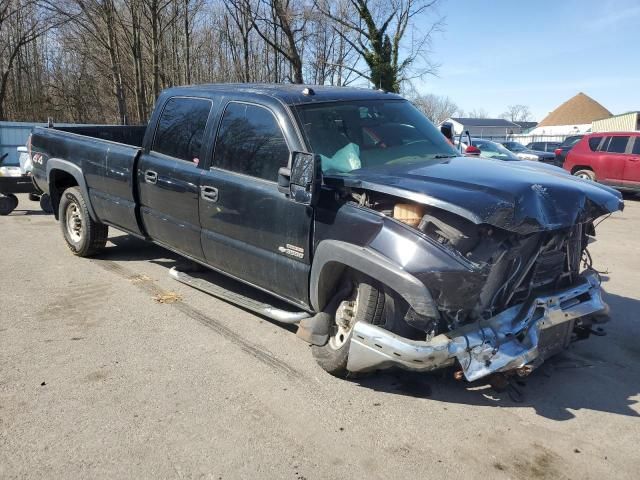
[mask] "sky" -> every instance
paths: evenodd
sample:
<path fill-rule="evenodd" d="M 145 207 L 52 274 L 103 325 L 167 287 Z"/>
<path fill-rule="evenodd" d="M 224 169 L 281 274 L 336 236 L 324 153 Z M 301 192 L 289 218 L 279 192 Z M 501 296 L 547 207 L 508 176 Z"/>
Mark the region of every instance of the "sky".
<path fill-rule="evenodd" d="M 534 120 L 539 121 L 560 104 L 580 92 L 584 92 L 615 114 L 640 109 L 640 0 L 440 0 L 439 13 L 445 17 L 444 31 L 434 36 L 431 59 L 440 65 L 437 77 L 429 76 L 413 82 L 419 93 L 432 93 L 449 97 L 464 111 L 483 108 L 493 117 L 499 116 L 509 105 L 522 104 L 529 106 Z"/>

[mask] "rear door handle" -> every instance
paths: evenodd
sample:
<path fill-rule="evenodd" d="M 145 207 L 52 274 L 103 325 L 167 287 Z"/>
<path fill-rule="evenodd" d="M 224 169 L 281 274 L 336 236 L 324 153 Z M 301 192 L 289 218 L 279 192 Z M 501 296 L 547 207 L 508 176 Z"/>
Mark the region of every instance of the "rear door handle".
<path fill-rule="evenodd" d="M 202 186 L 200 187 L 201 191 L 201 198 L 206 201 L 213 202 L 217 202 L 219 197 L 218 190 L 217 188 L 210 186 Z"/>
<path fill-rule="evenodd" d="M 158 176 L 157 172 L 151 170 L 147 170 L 144 175 L 145 181 L 146 183 L 155 184 L 156 184 L 158 177 Z"/>

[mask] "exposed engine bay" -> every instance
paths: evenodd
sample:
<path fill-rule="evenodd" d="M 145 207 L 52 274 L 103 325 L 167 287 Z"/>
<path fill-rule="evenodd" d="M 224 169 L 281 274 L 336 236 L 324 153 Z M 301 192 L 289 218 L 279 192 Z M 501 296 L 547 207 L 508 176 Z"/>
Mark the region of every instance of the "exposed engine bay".
<path fill-rule="evenodd" d="M 440 315 L 437 319 L 418 315 L 409 308 L 403 320 L 422 334 L 407 341 L 395 339 L 404 344 L 387 345 L 390 357 L 409 357 L 428 343 L 428 358 L 440 359 L 430 363 L 438 367 L 450 362 L 452 356 L 458 358 L 467 379 L 472 380 L 493 372 L 510 368 L 531 371 L 531 361 L 539 357 L 540 362 L 568 345 L 571 340 L 588 337 L 593 323 L 606 321 L 606 306 L 600 296 L 599 275 L 592 267 L 587 247 L 595 232 L 592 220 L 567 227 L 522 234 L 487 224 L 476 224 L 460 216 L 442 209 L 410 202 L 404 199 L 378 192 L 351 190 L 352 202 L 408 225 L 466 265 L 467 269 L 452 271 L 425 271 L 415 275 L 429 288 Z M 364 336 L 359 338 L 356 330 L 353 353 L 368 343 Z M 439 356 L 432 348 L 440 342 L 449 356 Z M 415 363 L 424 363 L 417 369 L 428 369 L 423 360 L 414 358 L 408 368 L 416 369 Z M 357 365 L 358 354 L 349 368 L 369 369 L 367 364 Z M 360 325 L 360 329 L 371 333 L 371 327 Z M 378 369 L 384 362 L 378 358 L 374 363 Z M 379 336 L 373 345 L 383 348 Z M 583 311 L 593 315 L 577 315 Z M 370 353 L 370 346 L 361 352 Z M 535 329 L 535 339 L 529 338 Z"/>

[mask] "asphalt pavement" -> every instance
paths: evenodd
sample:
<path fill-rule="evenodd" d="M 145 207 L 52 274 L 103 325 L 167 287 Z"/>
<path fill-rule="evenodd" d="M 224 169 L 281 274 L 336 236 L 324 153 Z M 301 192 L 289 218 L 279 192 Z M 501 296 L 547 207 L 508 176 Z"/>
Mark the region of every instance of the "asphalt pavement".
<path fill-rule="evenodd" d="M 168 269 L 186 262 L 168 251 L 112 230 L 106 252 L 92 259 L 76 258 L 67 250 L 55 219 L 21 194 L 18 210 L 0 220 L 0 478 L 36 478 L 373 479 L 430 478 L 637 479 L 640 471 L 640 275 L 640 200 L 627 199 L 625 212 L 615 214 L 598 227 L 598 241 L 590 247 L 595 267 L 601 270 L 613 320 L 604 327 L 607 335 L 572 344 L 569 350 L 536 370 L 520 388 L 523 401 L 515 402 L 507 392 L 498 393 L 484 383 L 470 384 L 456 381 L 448 374 L 416 374 L 394 371 L 345 380 L 333 379 L 315 364 L 308 345 L 297 338 L 294 331 L 171 280 Z M 211 272 L 213 282 L 230 282 Z"/>

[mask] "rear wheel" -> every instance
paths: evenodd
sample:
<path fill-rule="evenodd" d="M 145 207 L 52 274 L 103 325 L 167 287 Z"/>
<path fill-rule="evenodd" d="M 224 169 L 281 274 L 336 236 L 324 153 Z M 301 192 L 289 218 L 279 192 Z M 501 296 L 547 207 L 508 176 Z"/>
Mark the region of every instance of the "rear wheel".
<path fill-rule="evenodd" d="M 18 200 L 16 196 L 12 194 L 0 194 L 0 215 L 4 216 L 8 215 L 16 208 L 18 204 Z"/>
<path fill-rule="evenodd" d="M 93 255 L 105 246 L 108 234 L 108 226 L 95 221 L 90 216 L 86 203 L 79 188 L 77 187 L 70 187 L 63 193 L 59 206 L 59 219 L 63 235 L 69 249 L 76 255 L 84 257 Z"/>
<path fill-rule="evenodd" d="M 349 349 L 354 325 L 360 321 L 375 324 L 380 324 L 384 307 L 385 296 L 383 292 L 374 285 L 372 280 L 363 276 L 353 276 L 347 280 L 350 287 L 349 294 L 339 301 L 330 330 L 329 341 L 323 346 L 313 346 L 312 351 L 314 358 L 321 367 L 330 374 L 341 377 L 346 376 Z"/>
<path fill-rule="evenodd" d="M 579 178 L 590 181 L 595 181 L 596 179 L 594 172 L 590 170 L 584 169 L 577 171 L 573 173 L 573 175 Z"/>

